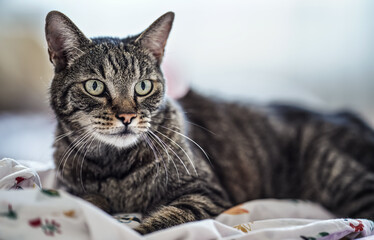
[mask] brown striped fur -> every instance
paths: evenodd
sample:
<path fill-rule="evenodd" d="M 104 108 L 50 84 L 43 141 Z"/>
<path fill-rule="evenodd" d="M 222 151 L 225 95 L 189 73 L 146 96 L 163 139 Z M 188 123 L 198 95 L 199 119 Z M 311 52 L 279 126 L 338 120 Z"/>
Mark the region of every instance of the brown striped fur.
<path fill-rule="evenodd" d="M 165 96 L 165 82 L 160 68 L 165 44 L 171 28 L 174 14 L 169 12 L 162 16 L 141 34 L 126 38 L 98 38 L 88 39 L 64 14 L 54 11 L 48 14 L 46 21 L 46 35 L 50 59 L 56 68 L 51 87 L 51 105 L 58 119 L 54 156 L 59 183 L 69 191 L 95 204 L 109 213 L 128 212 L 141 212 L 147 217 L 137 229 L 142 234 L 187 222 L 214 217 L 230 206 L 252 199 L 273 197 L 309 199 L 320 203 L 339 216 L 364 217 L 374 217 L 374 133 L 365 123 L 349 113 L 321 114 L 298 108 L 278 105 L 260 106 L 224 102 L 203 96 L 191 90 L 178 104 Z M 89 93 L 84 86 L 88 80 L 101 81 L 106 88 L 97 96 Z M 154 84 L 151 92 L 144 97 L 135 92 L 135 84 L 149 79 Z M 122 116 L 132 116 L 124 124 Z"/>

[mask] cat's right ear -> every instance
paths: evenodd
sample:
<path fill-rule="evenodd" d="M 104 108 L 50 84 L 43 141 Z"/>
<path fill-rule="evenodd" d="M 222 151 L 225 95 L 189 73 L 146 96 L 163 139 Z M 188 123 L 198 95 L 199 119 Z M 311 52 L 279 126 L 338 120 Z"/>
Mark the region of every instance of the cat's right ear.
<path fill-rule="evenodd" d="M 63 14 L 57 11 L 52 11 L 48 13 L 46 18 L 45 33 L 48 46 L 48 51 L 50 60 L 55 67 L 55 71 L 57 72 L 65 68 L 71 64 L 75 59 L 83 54 L 83 50 L 86 46 L 90 44 L 91 40 L 85 37 L 83 33 L 79 30 L 71 20 Z"/>

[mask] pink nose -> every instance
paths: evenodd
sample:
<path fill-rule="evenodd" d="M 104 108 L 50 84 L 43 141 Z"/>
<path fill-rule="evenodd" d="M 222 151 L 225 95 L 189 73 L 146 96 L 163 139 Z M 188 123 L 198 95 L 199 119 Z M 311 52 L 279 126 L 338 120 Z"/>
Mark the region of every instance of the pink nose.
<path fill-rule="evenodd" d="M 134 113 L 126 113 L 122 114 L 116 115 L 117 118 L 120 119 L 123 123 L 127 125 L 130 124 L 133 119 L 137 117 L 138 116 Z"/>

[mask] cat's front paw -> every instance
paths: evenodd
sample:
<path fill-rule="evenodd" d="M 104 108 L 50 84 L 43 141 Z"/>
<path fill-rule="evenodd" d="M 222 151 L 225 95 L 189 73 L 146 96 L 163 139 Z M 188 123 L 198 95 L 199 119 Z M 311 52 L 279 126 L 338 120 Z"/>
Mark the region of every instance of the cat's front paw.
<path fill-rule="evenodd" d="M 135 228 L 134 229 L 134 230 L 143 235 L 144 235 L 151 232 L 147 231 L 147 229 L 145 228 L 140 225 L 141 226 L 139 226 Z"/>
<path fill-rule="evenodd" d="M 143 235 L 159 230 L 163 229 L 161 228 L 163 227 L 158 227 L 156 226 L 157 224 L 155 226 L 151 224 L 145 224 L 143 223 L 141 224 L 135 228 L 133 229 Z"/>
<path fill-rule="evenodd" d="M 109 203 L 106 198 L 103 197 L 99 195 L 95 194 L 87 194 L 83 196 L 82 195 L 82 200 L 83 199 L 93 204 L 98 207 L 104 211 L 108 213 L 111 213 L 111 208 Z"/>

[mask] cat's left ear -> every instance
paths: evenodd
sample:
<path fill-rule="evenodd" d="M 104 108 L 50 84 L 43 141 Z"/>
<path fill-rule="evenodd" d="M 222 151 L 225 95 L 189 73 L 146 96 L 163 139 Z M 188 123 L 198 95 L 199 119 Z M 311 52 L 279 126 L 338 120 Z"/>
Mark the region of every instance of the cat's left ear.
<path fill-rule="evenodd" d="M 174 12 L 167 12 L 159 18 L 149 27 L 142 33 L 140 35 L 135 41 L 135 43 L 140 43 L 141 46 L 149 50 L 157 60 L 158 64 L 160 64 L 164 53 L 164 49 L 171 29 L 174 18 Z"/>

